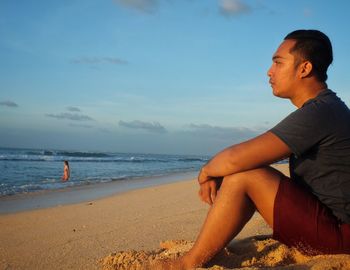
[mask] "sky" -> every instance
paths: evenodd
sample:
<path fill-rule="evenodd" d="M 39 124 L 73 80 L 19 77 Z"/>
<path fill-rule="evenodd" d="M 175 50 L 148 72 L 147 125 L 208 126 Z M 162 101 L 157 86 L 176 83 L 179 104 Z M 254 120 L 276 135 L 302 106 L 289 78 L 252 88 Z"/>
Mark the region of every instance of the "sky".
<path fill-rule="evenodd" d="M 286 35 L 295 29 L 317 29 L 326 33 L 333 43 L 334 61 L 328 72 L 328 86 L 338 94 L 346 104 L 350 105 L 350 78 L 348 71 L 350 40 L 350 1 L 342 0 L 160 0 L 66 0 L 57 1 L 37 0 L 0 0 L 0 147 L 11 147 L 90 151 L 174 154 L 212 155 L 226 147 L 256 136 L 270 129 L 295 109 L 290 101 L 274 97 L 268 82 L 267 71 L 271 64 L 271 57 Z"/>

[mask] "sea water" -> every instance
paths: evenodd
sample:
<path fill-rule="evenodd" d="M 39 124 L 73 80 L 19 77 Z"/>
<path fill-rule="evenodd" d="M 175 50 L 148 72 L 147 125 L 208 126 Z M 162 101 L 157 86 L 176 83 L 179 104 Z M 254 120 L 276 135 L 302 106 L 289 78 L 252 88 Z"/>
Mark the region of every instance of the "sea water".
<path fill-rule="evenodd" d="M 26 149 L 0 148 L 0 196 L 4 196 L 27 193 L 50 190 L 56 190 L 65 188 L 117 181 L 123 180 L 130 183 L 136 179 L 159 176 L 164 176 L 178 173 L 191 172 L 196 172 L 209 160 L 208 156 L 171 155 L 155 154 L 114 153 L 108 152 L 68 151 L 44 149 Z M 69 162 L 71 174 L 68 182 L 62 182 L 61 177 L 63 174 L 63 162 L 65 159 Z"/>

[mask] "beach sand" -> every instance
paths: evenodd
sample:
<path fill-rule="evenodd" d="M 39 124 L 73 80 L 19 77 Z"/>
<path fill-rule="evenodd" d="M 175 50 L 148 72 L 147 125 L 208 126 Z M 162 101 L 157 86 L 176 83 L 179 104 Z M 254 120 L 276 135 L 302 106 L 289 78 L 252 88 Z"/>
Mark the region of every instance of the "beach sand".
<path fill-rule="evenodd" d="M 155 258 L 175 257 L 189 249 L 198 233 L 208 210 L 208 206 L 198 200 L 197 192 L 198 188 L 195 179 L 131 191 L 101 199 L 74 204 L 12 214 L 6 214 L 0 215 L 0 269 L 139 269 L 140 260 L 147 260 Z M 255 269 L 350 269 L 350 255 L 307 257 L 271 239 L 271 230 L 257 213 L 236 239 L 212 263 L 208 269 L 232 269 L 236 268 Z M 287 171 L 287 165 L 277 166 L 283 171 Z"/>

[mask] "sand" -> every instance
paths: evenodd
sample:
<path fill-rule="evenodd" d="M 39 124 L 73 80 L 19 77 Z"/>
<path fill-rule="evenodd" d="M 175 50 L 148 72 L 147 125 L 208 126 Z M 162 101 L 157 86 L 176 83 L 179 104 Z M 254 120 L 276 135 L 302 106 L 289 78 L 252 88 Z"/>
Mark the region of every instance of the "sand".
<path fill-rule="evenodd" d="M 157 258 L 175 257 L 180 255 L 191 247 L 208 210 L 208 206 L 199 201 L 197 194 L 197 185 L 195 180 L 188 180 L 179 182 L 131 191 L 100 199 L 74 204 L 12 214 L 6 214 L 0 215 L 0 269 L 138 269 L 141 261 Z M 271 239 L 271 230 L 257 213 L 236 239 L 209 265 L 207 269 L 284 269 L 350 269 L 350 255 L 307 257 Z M 286 171 L 286 166 L 281 166 L 282 170 Z"/>

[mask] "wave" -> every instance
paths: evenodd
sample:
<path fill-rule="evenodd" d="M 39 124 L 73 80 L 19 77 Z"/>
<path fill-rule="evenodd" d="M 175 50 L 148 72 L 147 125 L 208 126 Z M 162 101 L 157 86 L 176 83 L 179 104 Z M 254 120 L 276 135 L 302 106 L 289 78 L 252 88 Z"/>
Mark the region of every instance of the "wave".
<path fill-rule="evenodd" d="M 205 162 L 209 161 L 209 158 L 181 158 L 177 160 L 179 161 L 190 162 L 194 162 L 198 161 L 201 162 Z"/>
<path fill-rule="evenodd" d="M 93 152 L 86 152 L 66 151 L 57 151 L 44 150 L 40 151 L 29 151 L 25 153 L 26 155 L 31 156 L 57 156 L 76 157 L 110 157 L 110 155 L 105 153 Z"/>
<path fill-rule="evenodd" d="M 203 163 L 209 160 L 207 159 L 163 159 L 141 158 L 122 158 L 116 157 L 102 158 L 80 157 L 74 157 L 72 156 L 67 158 L 67 156 L 55 156 L 57 157 L 48 156 L 0 156 L 0 161 L 17 161 L 40 162 L 62 162 L 63 160 L 67 160 L 71 162 L 75 161 L 76 162 L 106 162 L 111 163 L 109 162 L 120 163 L 172 163 L 176 162 L 187 163 L 185 162 L 192 163 L 190 162 L 198 163 L 196 162 Z"/>
<path fill-rule="evenodd" d="M 47 162 L 61 162 L 64 160 L 82 162 L 103 162 L 126 163 L 203 163 L 208 161 L 209 157 L 195 156 L 171 155 L 149 154 L 127 154 L 115 153 L 93 152 L 71 151 L 38 150 L 13 150 L 5 151 L 0 148 L 0 161 L 24 161 Z"/>
<path fill-rule="evenodd" d="M 188 169 L 186 170 L 175 170 L 171 171 L 155 172 L 145 172 L 126 174 L 107 176 L 103 177 L 103 176 L 92 177 L 76 176 L 69 181 L 63 183 L 60 178 L 45 178 L 41 180 L 37 179 L 33 179 L 30 181 L 9 182 L 0 184 L 0 197 L 5 196 L 9 196 L 17 194 L 22 194 L 45 191 L 48 190 L 54 190 L 63 189 L 69 187 L 74 187 L 91 185 L 101 183 L 115 182 L 120 181 L 140 179 L 145 177 L 156 176 L 165 176 L 173 173 L 188 172 L 192 172 L 193 170 Z"/>
<path fill-rule="evenodd" d="M 58 154 L 59 156 L 76 157 L 110 157 L 110 155 L 108 154 L 103 153 L 99 153 L 81 152 L 72 152 L 64 151 L 62 152 L 58 152 L 57 156 Z"/>

